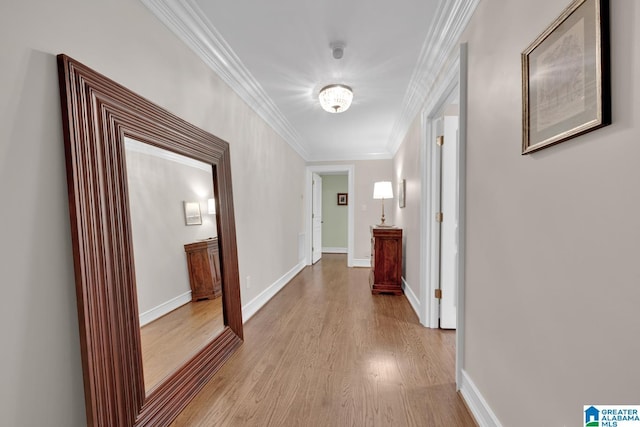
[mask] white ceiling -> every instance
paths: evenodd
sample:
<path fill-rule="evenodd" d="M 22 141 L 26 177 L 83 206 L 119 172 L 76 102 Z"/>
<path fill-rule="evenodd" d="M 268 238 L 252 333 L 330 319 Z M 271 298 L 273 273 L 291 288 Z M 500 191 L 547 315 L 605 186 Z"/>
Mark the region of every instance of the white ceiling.
<path fill-rule="evenodd" d="M 478 0 L 290 0 L 255 1 L 250 3 L 240 0 L 141 0 L 192 48 L 307 161 L 391 158 L 424 101 L 435 74 L 443 64 Z M 355 98 L 350 109 L 340 114 L 328 114 L 320 106 L 316 96 L 322 87 L 333 82 L 352 86 Z M 344 43 L 344 57 L 338 60 L 333 58 L 330 43 Z"/>

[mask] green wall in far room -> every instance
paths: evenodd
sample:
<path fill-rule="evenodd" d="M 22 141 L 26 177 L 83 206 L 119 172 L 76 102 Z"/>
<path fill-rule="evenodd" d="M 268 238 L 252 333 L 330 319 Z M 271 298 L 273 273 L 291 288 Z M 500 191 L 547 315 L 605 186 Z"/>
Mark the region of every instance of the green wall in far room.
<path fill-rule="evenodd" d="M 322 237 L 322 244 L 323 248 L 331 249 L 340 248 L 346 253 L 347 244 L 348 216 L 348 210 L 346 205 L 337 205 L 337 193 L 348 193 L 348 179 L 347 175 L 324 175 L 322 178 L 322 214 L 323 218 Z"/>

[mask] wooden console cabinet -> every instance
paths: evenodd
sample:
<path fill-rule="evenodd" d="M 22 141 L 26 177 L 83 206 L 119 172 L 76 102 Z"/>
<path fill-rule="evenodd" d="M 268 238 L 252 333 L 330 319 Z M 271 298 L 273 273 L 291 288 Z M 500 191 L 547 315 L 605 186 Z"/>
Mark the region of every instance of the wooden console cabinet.
<path fill-rule="evenodd" d="M 403 295 L 402 284 L 402 229 L 393 227 L 374 227 L 371 227 L 371 261 L 370 284 L 372 294 L 387 293 L 398 295 Z"/>
<path fill-rule="evenodd" d="M 184 245 L 187 258 L 187 262 L 190 284 L 192 292 L 192 301 L 196 301 L 202 299 L 212 299 L 221 296 L 222 292 L 218 242 L 218 238 L 214 238 Z"/>

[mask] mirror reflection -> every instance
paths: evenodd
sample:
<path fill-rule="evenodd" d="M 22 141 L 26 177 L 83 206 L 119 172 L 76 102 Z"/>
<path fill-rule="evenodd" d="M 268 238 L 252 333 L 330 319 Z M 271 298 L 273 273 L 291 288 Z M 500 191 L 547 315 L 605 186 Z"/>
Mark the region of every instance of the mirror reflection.
<path fill-rule="evenodd" d="M 147 394 L 225 329 L 221 293 L 221 281 L 212 170 L 211 165 L 125 137 L 125 152 L 138 306 L 145 390 Z"/>

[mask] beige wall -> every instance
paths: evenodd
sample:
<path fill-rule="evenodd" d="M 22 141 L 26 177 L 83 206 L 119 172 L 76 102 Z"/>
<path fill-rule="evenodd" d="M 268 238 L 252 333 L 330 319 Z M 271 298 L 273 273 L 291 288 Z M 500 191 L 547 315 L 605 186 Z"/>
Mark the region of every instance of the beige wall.
<path fill-rule="evenodd" d="M 639 393 L 640 317 L 637 312 L 640 302 L 640 199 L 638 190 L 640 149 L 640 85 L 637 78 L 640 68 L 640 4 L 634 0 L 611 1 L 611 33 L 613 125 L 530 155 L 521 156 L 521 83 L 520 54 L 559 14 L 568 3 L 551 0 L 522 1 L 482 0 L 462 40 L 469 42 L 469 108 L 468 121 L 466 309 L 465 369 L 504 426 L 536 426 L 542 424 L 557 426 L 581 425 L 582 404 L 637 404 Z"/>
<path fill-rule="evenodd" d="M 370 241 L 370 226 L 380 223 L 381 209 L 381 200 L 373 200 L 373 189 L 375 181 L 393 181 L 393 160 L 367 160 L 336 162 L 311 162 L 306 165 L 310 166 L 331 165 L 354 165 L 354 198 L 348 202 L 354 204 L 354 250 L 353 259 L 370 261 L 371 246 Z M 393 201 L 385 200 L 385 216 L 387 224 L 393 224 L 395 219 L 392 205 L 398 201 L 394 197 Z"/>
<path fill-rule="evenodd" d="M 0 411 L 3 425 L 85 426 L 84 402 L 66 186 L 63 141 L 55 53 L 66 53 L 147 98 L 230 143 L 243 304 L 247 302 L 298 263 L 297 241 L 303 225 L 304 162 L 211 71 L 136 0 L 116 0 L 105 2 L 31 0 L 3 2 L 0 8 L 0 48 L 2 55 L 0 134 L 0 271 L 3 293 L 0 304 L 0 324 L 3 350 L 0 354 Z M 244 286 L 247 275 L 252 275 L 251 290 Z"/>
<path fill-rule="evenodd" d="M 348 238 L 348 218 L 347 205 L 337 205 L 337 193 L 348 193 L 348 175 L 322 175 L 322 219 L 323 223 L 322 228 L 322 244 L 323 248 L 340 248 L 346 251 Z"/>
<path fill-rule="evenodd" d="M 394 192 L 398 191 L 398 184 L 402 179 L 406 179 L 405 208 L 399 208 L 397 197 L 393 204 L 396 226 L 403 228 L 403 276 L 407 284 L 418 299 L 420 299 L 420 265 L 422 261 L 420 251 L 420 214 L 421 192 L 420 157 L 423 153 L 420 149 L 421 137 L 421 121 L 419 117 L 412 124 L 394 158 Z"/>

